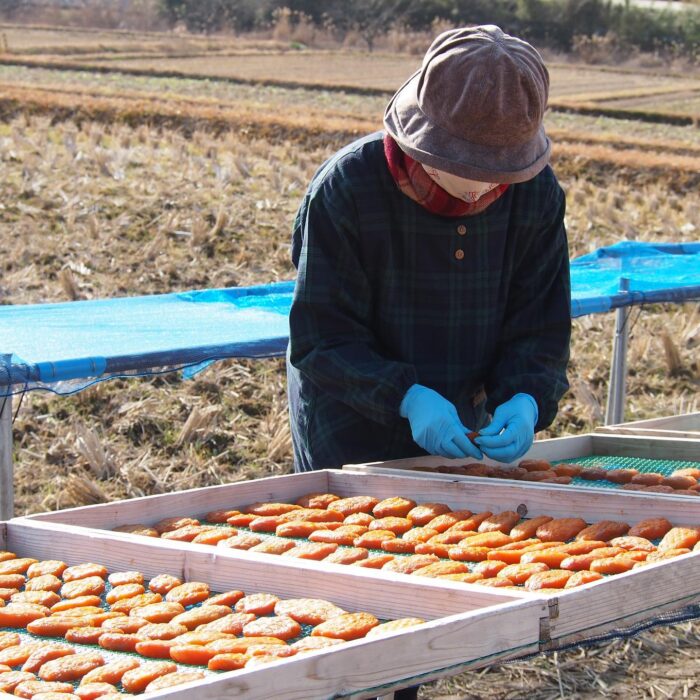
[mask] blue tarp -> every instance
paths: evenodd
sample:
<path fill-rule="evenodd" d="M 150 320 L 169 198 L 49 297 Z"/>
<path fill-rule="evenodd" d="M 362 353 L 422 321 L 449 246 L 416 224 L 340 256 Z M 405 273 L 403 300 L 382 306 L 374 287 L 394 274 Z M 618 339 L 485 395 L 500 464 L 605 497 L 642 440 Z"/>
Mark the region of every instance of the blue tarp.
<path fill-rule="evenodd" d="M 51 304 L 0 306 L 0 386 L 15 385 L 14 392 L 43 386 L 62 394 L 77 390 L 101 378 L 184 368 L 198 368 L 209 361 L 231 357 L 268 357 L 284 355 L 288 336 L 288 316 L 293 288 L 293 281 L 253 287 L 195 291 L 171 294 Z M 700 299 L 700 243 L 654 244 L 622 242 L 571 261 L 573 317 L 644 303 Z M 629 280 L 629 292 L 620 292 L 621 278 Z"/>

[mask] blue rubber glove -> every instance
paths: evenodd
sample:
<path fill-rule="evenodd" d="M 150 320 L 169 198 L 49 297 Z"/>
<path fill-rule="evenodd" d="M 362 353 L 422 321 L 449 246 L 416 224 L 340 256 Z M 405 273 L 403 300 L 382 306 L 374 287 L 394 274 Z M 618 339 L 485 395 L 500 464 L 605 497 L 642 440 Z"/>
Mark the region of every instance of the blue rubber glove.
<path fill-rule="evenodd" d="M 497 461 L 506 463 L 511 462 L 523 456 L 530 448 L 534 439 L 534 430 L 538 417 L 538 409 L 536 401 L 529 394 L 519 393 L 514 396 L 508 401 L 498 406 L 494 413 L 492 422 L 485 428 L 481 430 L 475 441 L 487 456 Z"/>
<path fill-rule="evenodd" d="M 459 458 L 472 457 L 478 459 L 483 457 L 481 451 L 467 437 L 469 430 L 462 425 L 455 406 L 437 392 L 419 384 L 414 384 L 407 391 L 400 405 L 400 415 L 409 420 L 414 441 L 430 454 L 451 458 Z"/>

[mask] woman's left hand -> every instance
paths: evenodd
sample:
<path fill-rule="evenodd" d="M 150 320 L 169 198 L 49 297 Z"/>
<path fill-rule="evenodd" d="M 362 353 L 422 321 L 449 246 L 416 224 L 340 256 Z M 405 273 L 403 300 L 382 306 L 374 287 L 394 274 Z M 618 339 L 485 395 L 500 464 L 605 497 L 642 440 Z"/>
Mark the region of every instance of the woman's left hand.
<path fill-rule="evenodd" d="M 520 458 L 528 451 L 534 441 L 534 430 L 538 417 L 538 411 L 537 404 L 533 397 L 528 394 L 521 393 L 514 396 L 508 401 L 498 406 L 494 413 L 492 422 L 485 428 L 480 430 L 475 442 L 488 457 L 497 461 L 508 463 Z"/>

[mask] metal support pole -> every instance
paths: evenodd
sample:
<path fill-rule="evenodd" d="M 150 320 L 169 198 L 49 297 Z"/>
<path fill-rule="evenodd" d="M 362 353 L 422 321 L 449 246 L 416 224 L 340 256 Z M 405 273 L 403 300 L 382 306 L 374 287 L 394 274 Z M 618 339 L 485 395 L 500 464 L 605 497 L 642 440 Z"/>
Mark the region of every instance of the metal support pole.
<path fill-rule="evenodd" d="M 609 390 L 606 408 L 605 425 L 617 424 L 624 421 L 624 408 L 625 404 L 627 359 L 629 306 L 616 309 L 615 326 L 615 331 L 609 381 Z M 620 278 L 620 292 L 627 292 L 629 288 L 629 278 Z"/>
<path fill-rule="evenodd" d="M 7 384 L 7 388 L 0 389 L 0 521 L 7 520 L 14 516 L 14 493 L 13 476 L 12 447 L 12 401 L 11 386 Z"/>

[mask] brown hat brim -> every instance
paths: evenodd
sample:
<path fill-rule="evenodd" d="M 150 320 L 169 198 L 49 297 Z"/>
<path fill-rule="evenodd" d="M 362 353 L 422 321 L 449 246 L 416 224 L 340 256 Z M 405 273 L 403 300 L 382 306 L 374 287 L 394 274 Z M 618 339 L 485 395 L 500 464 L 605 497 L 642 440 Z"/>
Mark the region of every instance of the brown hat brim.
<path fill-rule="evenodd" d="M 421 71 L 417 71 L 393 96 L 386 109 L 384 117 L 384 125 L 389 134 L 395 139 L 403 151 L 416 161 L 467 179 L 504 184 L 512 184 L 527 181 L 539 173 L 548 164 L 551 154 L 551 145 L 542 124 L 532 139 L 517 145 L 495 146 L 471 143 L 455 136 L 436 124 L 420 109 L 417 91 Z"/>

